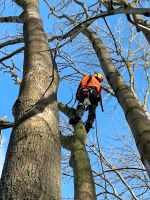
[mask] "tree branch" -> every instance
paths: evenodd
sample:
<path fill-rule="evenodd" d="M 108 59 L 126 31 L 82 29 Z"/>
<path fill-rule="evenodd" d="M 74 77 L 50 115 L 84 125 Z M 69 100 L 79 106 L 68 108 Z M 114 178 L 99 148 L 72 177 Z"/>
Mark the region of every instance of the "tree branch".
<path fill-rule="evenodd" d="M 146 106 L 147 104 L 150 91 L 150 76 L 148 70 L 148 66 L 144 65 L 144 68 L 146 75 L 148 83 L 148 87 L 147 87 L 145 96 L 144 97 L 144 105 L 143 105 L 145 110 L 146 110 Z"/>
<path fill-rule="evenodd" d="M 24 51 L 24 47 L 22 47 L 20 48 L 8 55 L 0 59 L 0 63 L 1 62 L 10 58 L 16 54 L 20 53 L 23 49 Z"/>
<path fill-rule="evenodd" d="M 69 117 L 69 118 L 72 117 L 73 111 L 74 113 L 74 108 L 71 108 L 64 104 L 60 103 L 58 103 L 58 106 L 59 110 Z"/>
<path fill-rule="evenodd" d="M 106 91 L 108 93 L 115 97 L 115 95 L 112 89 L 109 87 L 105 85 L 102 85 L 102 89 Z"/>
<path fill-rule="evenodd" d="M 4 71 L 4 73 L 10 73 L 11 74 L 11 78 L 12 76 L 15 82 L 15 84 L 16 84 L 20 85 L 21 81 L 15 72 L 14 68 L 15 69 L 16 69 L 20 71 L 22 70 L 19 70 L 19 69 L 15 67 L 14 63 L 12 61 L 12 66 L 9 66 L 5 65 L 2 61 L 1 63 L 3 66 L 3 68 L 1 67 L 0 71 L 1 70 L 3 69 Z M 6 71 L 7 70 L 9 71 Z"/>
<path fill-rule="evenodd" d="M 92 24 L 96 19 L 102 18 L 108 16 L 119 14 L 144 14 L 148 13 L 148 14 L 150 13 L 150 9 L 148 8 L 120 8 L 118 9 L 110 10 L 106 12 L 103 12 L 96 16 L 86 20 L 76 26 L 68 32 L 62 36 L 61 40 L 65 39 L 69 37 L 71 38 L 69 40 L 65 42 L 65 44 L 71 41 L 80 33 L 88 26 Z M 64 46 L 64 44 L 57 47 L 59 48 L 63 46 Z M 62 17 L 63 18 L 64 14 Z M 66 19 L 66 16 L 65 17 Z M 150 29 L 149 30 L 150 32 Z"/>
<path fill-rule="evenodd" d="M 24 39 L 22 38 L 17 38 L 15 39 L 6 41 L 6 42 L 0 44 L 0 48 L 4 48 L 3 47 L 11 45 L 20 43 L 24 42 Z"/>
<path fill-rule="evenodd" d="M 0 119 L 0 130 L 10 128 L 12 128 L 14 124 L 13 122 L 5 121 L 2 119 Z"/>
<path fill-rule="evenodd" d="M 75 3 L 81 6 L 84 11 L 86 15 L 86 19 L 89 19 L 90 17 L 88 13 L 88 9 L 85 7 L 84 3 L 79 1 L 80 0 L 74 0 Z"/>
<path fill-rule="evenodd" d="M 100 151 L 100 156 L 99 153 L 95 152 L 92 148 L 88 146 L 93 152 L 93 154 L 94 152 L 96 156 L 97 155 L 101 161 L 105 163 L 105 165 L 109 167 L 112 171 L 114 171 L 115 174 L 119 177 L 122 182 L 126 187 L 130 193 L 132 195 L 133 199 L 137 200 L 136 196 L 135 195 L 132 190 L 128 184 L 125 180 L 121 173 L 119 173 L 116 169 L 115 171 L 115 167 L 110 164 L 105 158 L 101 152 Z M 98 148 L 96 147 L 95 147 L 97 150 L 99 152 Z"/>
<path fill-rule="evenodd" d="M 23 19 L 22 21 L 21 17 L 17 16 L 10 16 L 8 17 L 0 17 L 0 22 L 3 23 L 23 23 Z"/>

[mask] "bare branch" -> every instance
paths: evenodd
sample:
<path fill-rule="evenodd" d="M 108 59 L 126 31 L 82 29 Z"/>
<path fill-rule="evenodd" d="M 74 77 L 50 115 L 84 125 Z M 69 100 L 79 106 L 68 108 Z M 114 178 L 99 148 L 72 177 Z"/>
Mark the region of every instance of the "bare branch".
<path fill-rule="evenodd" d="M 11 16 L 7 17 L 0 17 L 0 22 L 3 23 L 23 23 L 23 21 L 20 17 L 16 16 Z"/>
<path fill-rule="evenodd" d="M 58 103 L 58 106 L 59 110 L 69 117 L 71 117 L 73 113 L 74 109 L 67 106 L 67 105 L 60 103 Z"/>
<path fill-rule="evenodd" d="M 124 13 L 125 14 L 133 14 L 137 13 L 139 14 L 150 13 L 150 9 L 148 8 L 129 8 L 123 9 L 125 8 L 118 8 L 120 9 L 111 10 L 106 12 L 102 12 L 102 13 L 96 16 L 84 21 L 76 26 L 64 35 L 63 35 L 61 39 L 65 39 L 69 37 L 71 38 L 69 40 L 65 42 L 65 44 L 71 41 L 80 33 L 88 26 L 92 24 L 96 19 L 101 18 L 108 16 L 111 16 L 112 15 Z M 61 45 L 60 45 L 61 47 L 63 46 Z M 62 17 L 63 18 L 64 14 Z M 65 17 L 66 19 L 66 16 Z M 150 29 L 149 30 L 150 32 Z M 63 45 L 64 47 L 64 44 Z"/>
<path fill-rule="evenodd" d="M 4 48 L 3 47 L 11 45 L 20 43 L 24 42 L 24 39 L 22 38 L 17 38 L 15 39 L 6 41 L 6 42 L 0 44 L 0 48 Z"/>
<path fill-rule="evenodd" d="M 74 2 L 82 7 L 86 15 L 86 19 L 89 19 L 90 17 L 88 13 L 88 9 L 85 7 L 84 3 L 79 1 L 80 0 L 74 0 Z"/>
<path fill-rule="evenodd" d="M 24 50 L 24 47 L 22 47 L 16 50 L 10 54 L 0 59 L 0 63 L 1 62 L 10 58 Z"/>
<path fill-rule="evenodd" d="M 145 110 L 146 110 L 146 106 L 147 104 L 150 91 L 150 76 L 148 70 L 148 66 L 144 65 L 144 68 L 146 75 L 148 83 L 148 85 L 145 96 L 144 97 L 144 105 L 143 105 Z"/>
<path fill-rule="evenodd" d="M 13 122 L 5 121 L 4 119 L 0 119 L 0 130 L 9 128 L 13 127 L 14 123 Z"/>
<path fill-rule="evenodd" d="M 105 91 L 113 96 L 115 96 L 115 95 L 112 89 L 109 87 L 105 85 L 102 85 L 102 89 L 105 90 Z"/>
<path fill-rule="evenodd" d="M 4 69 L 8 69 L 8 71 L 4 71 L 4 73 L 10 73 L 13 78 L 14 81 L 16 82 L 14 83 L 20 85 L 21 81 L 17 75 L 14 70 L 16 69 L 20 71 L 22 71 L 15 67 L 15 66 L 12 60 L 12 66 L 9 66 L 5 65 L 2 61 L 1 64 L 2 64 L 4 68 L 1 68 L 0 70 Z"/>
<path fill-rule="evenodd" d="M 115 167 L 110 164 L 105 158 L 102 153 L 102 152 L 99 151 L 97 147 L 94 147 L 98 150 L 97 151 L 96 153 L 92 148 L 88 146 L 93 152 L 94 153 L 98 156 L 101 161 L 105 163 L 103 164 L 106 164 L 110 169 L 114 171 L 115 174 L 119 177 L 122 182 L 126 187 L 130 193 L 132 195 L 133 199 L 137 200 L 136 196 L 135 195 L 132 190 L 128 184 L 125 180 L 123 176 L 122 177 L 121 173 L 119 173 L 116 169 L 115 171 Z M 99 154 L 100 152 L 100 156 Z"/>

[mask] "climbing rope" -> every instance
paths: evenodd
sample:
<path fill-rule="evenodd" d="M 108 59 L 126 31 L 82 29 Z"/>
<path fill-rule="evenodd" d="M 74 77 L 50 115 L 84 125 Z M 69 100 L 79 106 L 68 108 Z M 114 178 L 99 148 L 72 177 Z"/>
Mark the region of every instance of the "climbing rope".
<path fill-rule="evenodd" d="M 26 110 L 24 114 L 21 118 L 17 120 L 14 126 L 17 126 L 18 125 L 27 118 L 29 111 L 31 111 L 34 107 L 35 109 L 36 104 L 37 106 L 41 100 L 47 92 L 51 86 L 54 80 L 54 71 L 56 63 L 55 59 L 56 61 L 57 52 L 60 41 L 58 41 L 56 45 L 56 48 L 54 50 L 54 55 L 53 57 L 51 50 L 50 52 L 52 60 L 52 75 L 50 77 L 52 78 L 48 86 L 38 101 L 27 110 Z"/>

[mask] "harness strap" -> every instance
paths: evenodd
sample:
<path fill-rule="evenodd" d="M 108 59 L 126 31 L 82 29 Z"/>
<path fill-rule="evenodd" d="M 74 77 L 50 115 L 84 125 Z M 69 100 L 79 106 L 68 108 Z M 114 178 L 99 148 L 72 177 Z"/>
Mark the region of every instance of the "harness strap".
<path fill-rule="evenodd" d="M 95 87 L 91 87 L 85 86 L 83 87 L 82 87 L 77 91 L 79 92 L 83 92 L 81 91 L 86 92 L 91 92 L 92 94 L 92 91 L 96 93 L 97 93 L 97 91 Z"/>
<path fill-rule="evenodd" d="M 92 79 L 92 77 L 93 76 L 89 75 L 89 79 L 88 79 L 86 84 L 89 84 Z"/>

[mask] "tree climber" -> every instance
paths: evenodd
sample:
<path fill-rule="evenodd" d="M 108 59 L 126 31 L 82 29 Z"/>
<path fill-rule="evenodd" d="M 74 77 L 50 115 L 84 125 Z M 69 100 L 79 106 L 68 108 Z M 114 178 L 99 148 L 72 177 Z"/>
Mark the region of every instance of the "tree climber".
<path fill-rule="evenodd" d="M 101 94 L 102 87 L 101 86 L 101 82 L 102 82 L 104 78 L 103 77 L 100 73 L 96 73 L 92 76 L 88 74 L 83 77 L 80 82 L 78 89 L 77 88 L 76 98 L 79 102 L 78 103 L 77 108 L 74 113 L 74 114 L 70 120 L 69 119 L 69 124 L 74 125 L 80 120 L 85 110 L 89 110 L 88 117 L 88 118 L 85 124 L 85 128 L 87 133 L 89 132 L 90 128 L 91 128 L 95 118 L 95 111 L 99 101 L 102 109 L 102 113 L 104 111 L 103 108 Z"/>

